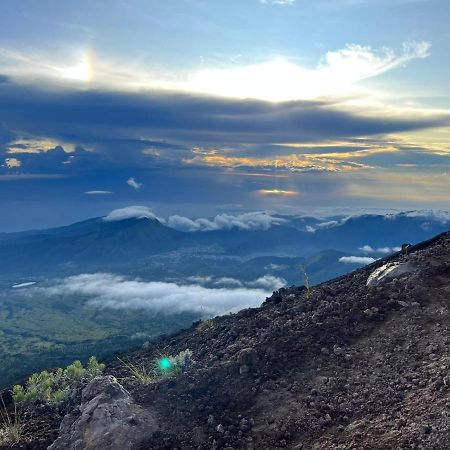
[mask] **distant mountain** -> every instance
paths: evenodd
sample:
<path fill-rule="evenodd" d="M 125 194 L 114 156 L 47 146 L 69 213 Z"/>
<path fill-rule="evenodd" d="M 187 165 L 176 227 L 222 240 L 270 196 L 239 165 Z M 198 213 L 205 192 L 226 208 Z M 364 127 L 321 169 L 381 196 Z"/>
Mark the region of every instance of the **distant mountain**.
<path fill-rule="evenodd" d="M 157 261 L 164 261 L 164 272 L 173 275 L 186 275 L 201 268 L 203 260 L 208 266 L 213 258 L 218 271 L 224 260 L 231 257 L 239 258 L 237 267 L 243 268 L 247 260 L 259 257 L 309 258 L 314 255 L 318 262 L 311 265 L 315 280 L 325 280 L 328 274 L 335 275 L 352 269 L 351 265 L 345 268 L 338 260 L 342 255 L 315 255 L 327 249 L 345 254 L 382 256 L 404 243 L 416 243 L 449 229 L 449 221 L 432 214 L 410 212 L 393 215 L 365 215 L 347 218 L 339 217 L 323 219 L 283 216 L 284 221 L 265 229 L 244 230 L 237 228 L 190 232 L 176 230 L 155 219 L 138 217 L 112 221 L 96 218 L 62 227 L 45 230 L 16 233 L 3 233 L 0 237 L 0 272 L 4 275 L 31 275 L 68 274 L 90 271 L 111 271 L 142 275 L 152 278 L 158 277 L 163 270 Z M 188 262 L 196 260 L 196 265 Z"/>
<path fill-rule="evenodd" d="M 179 242 L 184 234 L 163 225 L 156 220 L 148 219 L 130 219 L 114 222 L 108 222 L 98 218 L 74 224 L 70 226 L 23 234 L 9 238 L 5 237 L 0 242 L 0 270 L 4 273 L 45 273 L 49 270 L 56 272 L 78 271 L 81 267 L 88 268 L 100 265 L 108 266 L 120 265 L 130 261 L 177 248 Z"/>

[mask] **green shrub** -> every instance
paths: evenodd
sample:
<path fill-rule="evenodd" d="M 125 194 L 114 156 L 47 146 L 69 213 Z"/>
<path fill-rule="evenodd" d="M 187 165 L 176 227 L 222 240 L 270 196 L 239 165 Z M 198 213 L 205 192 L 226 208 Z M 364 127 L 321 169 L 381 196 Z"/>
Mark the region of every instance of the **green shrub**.
<path fill-rule="evenodd" d="M 18 385 L 14 386 L 12 394 L 14 401 L 17 405 L 32 403 L 37 401 L 52 404 L 60 404 L 68 398 L 71 392 L 82 384 L 88 382 L 104 370 L 105 365 L 98 362 L 95 357 L 91 357 L 86 369 L 78 359 L 64 369 L 59 368 L 53 373 L 45 371 L 31 375 L 28 380 L 25 387 Z"/>
<path fill-rule="evenodd" d="M 68 384 L 74 384 L 78 383 L 84 378 L 86 374 L 86 370 L 83 366 L 81 362 L 78 360 L 76 360 L 64 370 L 63 378 L 65 379 Z"/>
<path fill-rule="evenodd" d="M 101 363 L 98 362 L 95 356 L 91 356 L 89 359 L 87 369 L 87 373 L 88 377 L 92 379 L 101 374 L 105 368 L 105 364 Z"/>

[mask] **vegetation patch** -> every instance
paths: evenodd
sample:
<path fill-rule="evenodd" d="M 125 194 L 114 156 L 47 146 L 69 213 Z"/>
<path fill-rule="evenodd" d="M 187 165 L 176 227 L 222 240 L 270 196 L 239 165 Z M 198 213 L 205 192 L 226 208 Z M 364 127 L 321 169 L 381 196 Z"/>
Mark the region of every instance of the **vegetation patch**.
<path fill-rule="evenodd" d="M 14 385 L 12 396 L 16 405 L 25 405 L 35 402 L 39 402 L 57 405 L 66 400 L 73 391 L 103 372 L 105 365 L 99 362 L 93 355 L 85 368 L 78 359 L 64 369 L 60 368 L 53 372 L 43 371 L 30 376 L 25 386 L 19 385 Z"/>
<path fill-rule="evenodd" d="M 149 361 L 143 361 L 139 364 L 134 364 L 128 361 L 119 360 L 128 371 L 133 379 L 144 385 L 160 381 L 162 379 L 180 374 L 189 370 L 194 364 L 193 354 L 191 350 L 187 349 L 174 356 L 167 355 L 162 353 L 156 358 Z"/>

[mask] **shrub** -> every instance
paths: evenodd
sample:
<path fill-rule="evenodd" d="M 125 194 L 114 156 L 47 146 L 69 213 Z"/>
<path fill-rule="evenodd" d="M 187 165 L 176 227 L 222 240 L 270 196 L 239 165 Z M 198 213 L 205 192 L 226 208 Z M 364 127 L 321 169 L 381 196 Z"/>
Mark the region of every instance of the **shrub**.
<path fill-rule="evenodd" d="M 191 350 L 187 349 L 174 356 L 161 355 L 160 357 L 149 363 L 142 362 L 140 365 L 136 365 L 130 362 L 126 362 L 120 359 L 119 360 L 128 370 L 133 378 L 142 384 L 149 384 L 165 378 L 174 376 L 180 373 L 188 371 L 194 363 L 193 354 Z"/>
<path fill-rule="evenodd" d="M 169 358 L 173 367 L 178 370 L 182 372 L 186 372 L 187 371 L 191 368 L 194 363 L 193 357 L 193 353 L 191 350 L 187 349 L 183 351 L 182 351 L 175 356 Z"/>
<path fill-rule="evenodd" d="M 66 400 L 74 389 L 78 388 L 83 383 L 88 382 L 104 370 L 105 365 L 98 362 L 95 357 L 91 357 L 85 369 L 79 360 L 75 361 L 64 369 L 59 368 L 53 373 L 45 371 L 31 375 L 28 380 L 25 387 L 18 385 L 14 386 L 12 394 L 15 404 L 19 405 L 23 404 L 32 403 L 37 401 L 50 404 L 59 404 Z"/>
<path fill-rule="evenodd" d="M 105 364 L 101 363 L 98 362 L 95 356 L 91 356 L 89 359 L 87 369 L 87 374 L 90 379 L 92 379 L 101 374 L 105 368 Z"/>

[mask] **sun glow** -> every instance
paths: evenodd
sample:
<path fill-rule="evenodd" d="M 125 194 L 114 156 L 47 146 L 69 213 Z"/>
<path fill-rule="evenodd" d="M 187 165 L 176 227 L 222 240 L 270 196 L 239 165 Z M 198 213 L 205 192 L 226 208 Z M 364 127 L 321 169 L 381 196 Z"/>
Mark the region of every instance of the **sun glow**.
<path fill-rule="evenodd" d="M 72 66 L 63 67 L 57 68 L 57 71 L 64 79 L 88 83 L 92 78 L 92 63 L 90 54 L 87 52 L 85 52 L 82 57 L 80 61 L 76 64 Z"/>
<path fill-rule="evenodd" d="M 269 195 L 286 196 L 290 196 L 299 195 L 299 192 L 295 191 L 286 190 L 272 189 L 263 189 L 258 191 L 260 194 L 265 195 Z"/>

